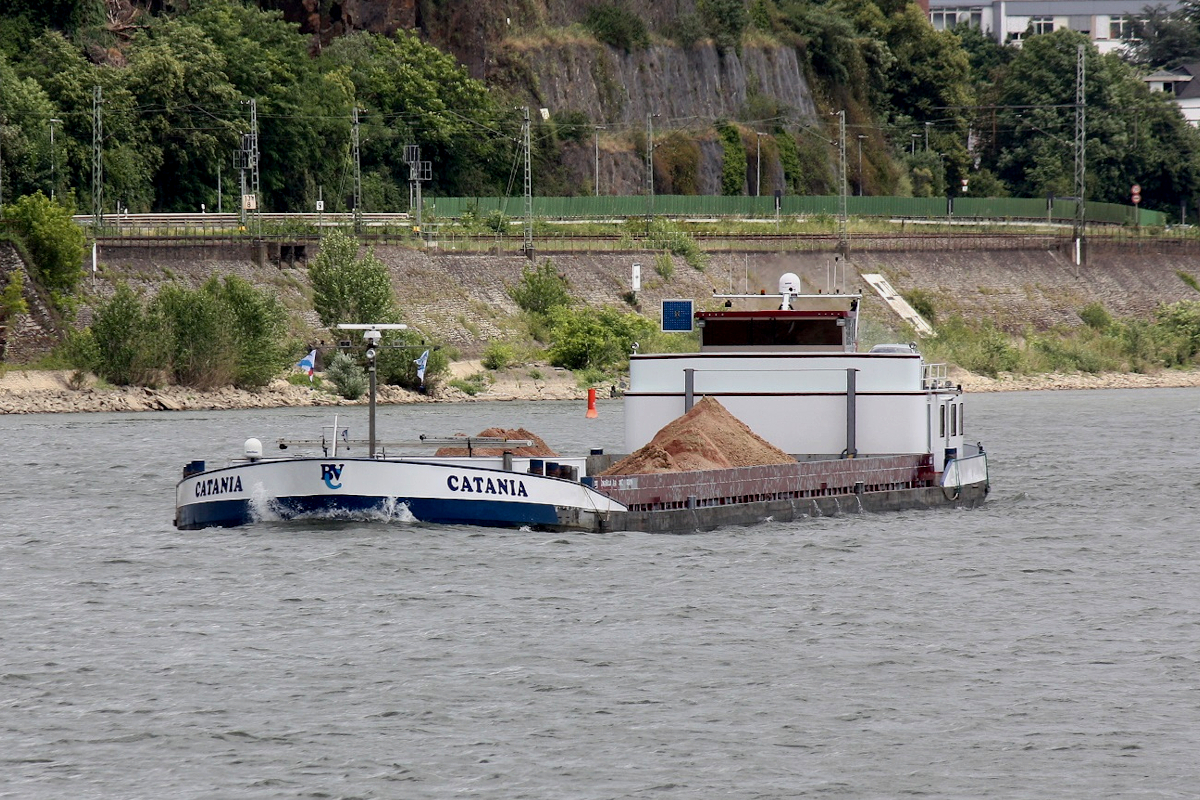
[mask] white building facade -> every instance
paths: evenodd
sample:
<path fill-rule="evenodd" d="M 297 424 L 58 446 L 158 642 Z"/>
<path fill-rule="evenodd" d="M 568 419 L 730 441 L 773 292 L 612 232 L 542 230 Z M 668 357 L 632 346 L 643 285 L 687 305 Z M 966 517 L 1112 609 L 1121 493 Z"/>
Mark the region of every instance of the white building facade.
<path fill-rule="evenodd" d="M 929 0 L 930 20 L 937 30 L 947 30 L 966 25 L 977 27 L 1001 43 L 1019 43 L 1026 36 L 1066 28 L 1087 34 L 1100 52 L 1105 53 L 1120 51 L 1131 36 L 1133 20 L 1145 14 L 1146 0 L 995 0 L 991 2 L 963 2 L 959 0 Z M 1168 10 L 1175 10 L 1180 4 L 1174 0 L 1162 3 Z"/>

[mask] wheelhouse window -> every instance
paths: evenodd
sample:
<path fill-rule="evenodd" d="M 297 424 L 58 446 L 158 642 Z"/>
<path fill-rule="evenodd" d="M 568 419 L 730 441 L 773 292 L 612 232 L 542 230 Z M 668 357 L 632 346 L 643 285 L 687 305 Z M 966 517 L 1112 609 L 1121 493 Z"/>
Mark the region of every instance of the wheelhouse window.
<path fill-rule="evenodd" d="M 757 317 L 753 318 L 705 318 L 702 330 L 702 346 L 812 346 L 817 345 L 838 346 L 843 344 L 844 327 L 838 324 L 840 320 L 832 317 L 813 319 L 780 319 L 772 317 Z"/>

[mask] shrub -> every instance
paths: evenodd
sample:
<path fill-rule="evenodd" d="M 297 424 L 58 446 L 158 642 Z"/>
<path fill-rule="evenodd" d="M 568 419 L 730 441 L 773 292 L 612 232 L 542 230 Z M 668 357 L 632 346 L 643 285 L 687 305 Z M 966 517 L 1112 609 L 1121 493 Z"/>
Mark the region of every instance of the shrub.
<path fill-rule="evenodd" d="M 160 332 L 148 317 L 140 299 L 125 283 L 118 285 L 114 295 L 95 309 L 93 322 L 89 331 L 94 340 L 94 350 L 82 345 L 78 353 L 92 352 L 92 356 L 87 360 L 75 364 L 78 369 L 90 369 L 103 379 L 115 385 L 153 385 L 163 362 Z"/>
<path fill-rule="evenodd" d="M 382 383 L 399 386 L 415 391 L 436 386 L 449 371 L 451 351 L 445 348 L 430 344 L 415 330 L 386 332 L 382 347 L 378 348 L 377 365 L 378 380 Z M 423 383 L 417 373 L 418 367 L 415 361 L 427 350 L 429 351 Z"/>
<path fill-rule="evenodd" d="M 900 294 L 907 303 L 928 322 L 932 324 L 936 321 L 936 311 L 931 297 L 923 289 L 915 288 Z"/>
<path fill-rule="evenodd" d="M 339 395 L 350 400 L 355 400 L 359 398 L 367 391 L 368 381 L 365 371 L 347 353 L 337 352 L 325 368 L 325 377 L 333 383 Z"/>
<path fill-rule="evenodd" d="M 1103 305 L 1097 301 L 1084 307 L 1079 313 L 1080 319 L 1090 328 L 1100 332 L 1104 332 L 1110 329 L 1113 324 L 1113 319 L 1111 315 Z"/>
<path fill-rule="evenodd" d="M 654 268 L 657 274 L 665 281 L 670 281 L 674 273 L 674 262 L 668 253 L 660 253 L 655 256 L 655 261 Z"/>
<path fill-rule="evenodd" d="M 28 312 L 28 307 L 23 295 L 24 287 L 24 281 L 22 273 L 15 269 L 10 275 L 4 289 L 0 294 L 0 321 L 8 319 Z"/>
<path fill-rule="evenodd" d="M 14 230 L 23 242 L 33 262 L 31 266 L 34 278 L 50 293 L 59 306 L 65 297 L 71 293 L 82 276 L 82 264 L 85 251 L 85 236 L 83 230 L 73 222 L 71 208 L 47 198 L 39 191 L 32 195 L 27 195 L 5 207 L 4 218 L 12 223 Z"/>
<path fill-rule="evenodd" d="M 482 358 L 482 365 L 489 370 L 501 370 L 512 364 L 515 359 L 515 351 L 512 345 L 502 342 L 491 342 L 484 351 Z"/>
<path fill-rule="evenodd" d="M 741 38 L 749 22 L 749 17 L 744 0 L 697 0 L 696 8 L 718 48 L 725 50 L 740 51 Z"/>
<path fill-rule="evenodd" d="M 591 367 L 599 369 L 623 365 L 627 360 L 633 343 L 654 334 L 655 325 L 640 315 L 605 306 L 601 309 L 558 307 L 550 317 L 553 341 L 548 350 L 550 364 L 575 370 Z"/>
<path fill-rule="evenodd" d="M 649 45 L 649 36 L 645 22 L 641 17 L 630 9 L 618 4 L 602 2 L 590 7 L 584 17 L 582 23 L 599 41 L 618 49 L 628 51 L 644 48 Z"/>
<path fill-rule="evenodd" d="M 235 344 L 232 333 L 233 323 L 229 309 L 211 292 L 191 290 L 176 284 L 169 284 L 162 289 L 151 305 L 151 314 L 160 320 L 171 376 L 179 384 L 203 388 L 212 388 L 232 383 L 236 373 L 237 362 Z"/>
<path fill-rule="evenodd" d="M 211 388 L 231 383 L 245 389 L 264 386 L 290 362 L 290 350 L 285 340 L 287 315 L 277 297 L 255 288 L 242 279 L 230 276 L 223 280 L 214 277 L 198 290 L 168 283 L 154 300 L 145 304 L 126 284 L 120 284 L 111 299 L 97 307 L 89 333 L 93 342 L 78 353 L 92 352 L 90 359 L 80 355 L 72 359 L 76 367 L 90 369 L 108 382 L 119 385 L 153 385 L 164 370 L 176 383 L 201 388 Z"/>
<path fill-rule="evenodd" d="M 547 314 L 556 308 L 571 305 L 572 299 L 568 290 L 569 285 L 565 277 L 557 272 L 552 262 L 547 259 L 540 267 L 526 266 L 517 285 L 508 288 L 508 293 L 521 309 L 536 314 Z"/>
<path fill-rule="evenodd" d="M 740 131 L 737 127 L 727 122 L 718 123 L 717 130 L 723 146 L 723 157 L 721 183 L 721 194 L 727 196 L 738 196 L 743 194 L 746 183 L 747 161 L 747 155 Z"/>
<path fill-rule="evenodd" d="M 487 376 L 482 372 L 471 375 L 464 379 L 453 379 L 448 384 L 471 396 L 474 396 L 485 389 L 487 384 Z"/>

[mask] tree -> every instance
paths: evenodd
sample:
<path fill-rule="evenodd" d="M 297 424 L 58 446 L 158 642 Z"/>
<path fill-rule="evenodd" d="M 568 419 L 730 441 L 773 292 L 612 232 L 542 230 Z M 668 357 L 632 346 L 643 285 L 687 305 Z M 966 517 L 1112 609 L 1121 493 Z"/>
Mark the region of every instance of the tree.
<path fill-rule="evenodd" d="M 82 229 L 72 221 L 72 209 L 60 203 L 53 202 L 39 191 L 31 195 L 27 195 L 4 207 L 4 218 L 11 223 L 27 248 L 32 261 L 32 277 L 60 303 L 74 288 L 82 276 L 82 263 L 85 250 L 85 236 Z"/>
<path fill-rule="evenodd" d="M 1129 42 L 1127 48 L 1132 63 L 1154 68 L 1171 69 L 1188 62 L 1200 59 L 1200 32 L 1197 28 L 1195 16 L 1184 9 L 1169 12 L 1164 5 L 1153 6 L 1147 5 L 1140 16 L 1132 22 Z"/>
<path fill-rule="evenodd" d="M 1011 108 L 997 115 L 996 137 L 981 148 L 982 166 L 995 172 L 1019 196 L 1070 195 L 1074 193 L 1074 138 L 1077 46 L 1084 43 L 1087 81 L 1087 198 L 1109 202 L 1127 202 L 1129 185 L 1142 184 L 1146 208 L 1177 208 L 1180 197 L 1191 197 L 1200 186 L 1200 133 L 1186 123 L 1169 98 L 1151 93 L 1132 68 L 1117 56 L 1099 54 L 1081 33 L 1064 30 L 1028 38 L 1010 64 L 1000 72 L 996 85 L 997 104 Z"/>
<path fill-rule="evenodd" d="M 318 255 L 308 269 L 314 295 L 314 306 L 323 324 L 331 329 L 339 323 L 384 323 L 393 321 L 397 316 L 390 276 L 387 267 L 371 253 L 358 257 L 359 244 L 356 240 L 338 231 L 334 231 L 323 238 Z"/>

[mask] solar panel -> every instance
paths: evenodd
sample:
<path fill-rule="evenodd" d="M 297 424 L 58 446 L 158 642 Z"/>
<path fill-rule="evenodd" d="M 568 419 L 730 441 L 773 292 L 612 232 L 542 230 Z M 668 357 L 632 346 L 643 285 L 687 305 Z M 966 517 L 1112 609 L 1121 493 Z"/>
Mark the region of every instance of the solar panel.
<path fill-rule="evenodd" d="M 667 332 L 689 332 L 693 330 L 693 301 L 689 299 L 663 299 L 662 304 L 662 331 Z"/>

